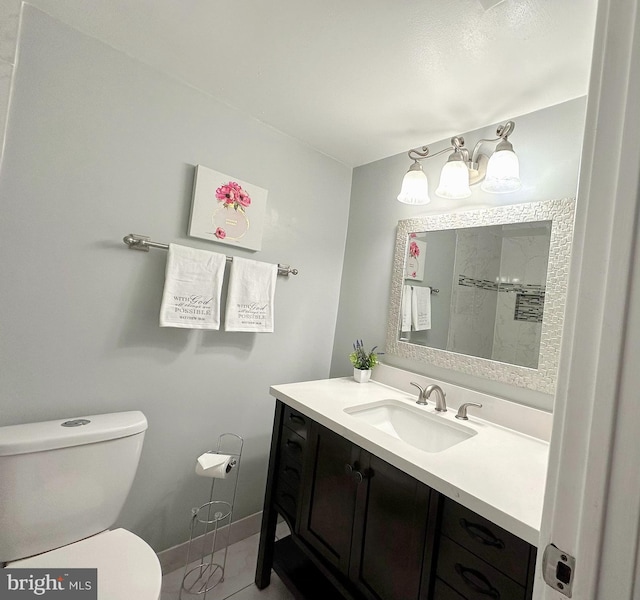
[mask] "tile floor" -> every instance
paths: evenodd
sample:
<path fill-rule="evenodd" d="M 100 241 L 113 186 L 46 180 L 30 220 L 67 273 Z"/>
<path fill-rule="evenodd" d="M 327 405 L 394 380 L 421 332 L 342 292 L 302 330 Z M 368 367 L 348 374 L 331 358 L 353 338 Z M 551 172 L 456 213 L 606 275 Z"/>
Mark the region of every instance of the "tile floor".
<path fill-rule="evenodd" d="M 270 585 L 263 590 L 258 590 L 254 583 L 259 538 L 259 533 L 232 545 L 228 549 L 225 580 L 206 594 L 206 600 L 293 600 L 293 596 L 287 589 L 275 573 L 272 573 Z M 184 567 L 163 576 L 161 600 L 178 600 L 184 571 Z M 285 523 L 280 523 L 277 528 L 276 537 L 281 537 L 289 533 Z M 182 600 L 188 600 L 203 599 L 204 595 L 190 594 L 182 592 Z M 215 553 L 214 561 L 223 559 L 220 553 Z"/>

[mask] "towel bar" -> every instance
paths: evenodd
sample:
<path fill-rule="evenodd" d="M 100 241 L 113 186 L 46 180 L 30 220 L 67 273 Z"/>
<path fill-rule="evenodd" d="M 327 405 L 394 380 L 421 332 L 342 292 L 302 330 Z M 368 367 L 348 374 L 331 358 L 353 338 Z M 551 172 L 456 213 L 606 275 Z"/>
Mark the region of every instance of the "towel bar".
<path fill-rule="evenodd" d="M 166 250 L 170 249 L 168 244 L 151 241 L 149 237 L 135 234 L 128 234 L 123 238 L 123 242 L 131 249 L 139 250 L 148 252 L 150 248 L 156 248 Z M 298 270 L 287 265 L 283 264 L 278 264 L 278 275 L 285 276 L 294 275 L 298 275 Z M 231 255 L 226 257 L 227 262 L 232 262 L 233 258 Z"/>

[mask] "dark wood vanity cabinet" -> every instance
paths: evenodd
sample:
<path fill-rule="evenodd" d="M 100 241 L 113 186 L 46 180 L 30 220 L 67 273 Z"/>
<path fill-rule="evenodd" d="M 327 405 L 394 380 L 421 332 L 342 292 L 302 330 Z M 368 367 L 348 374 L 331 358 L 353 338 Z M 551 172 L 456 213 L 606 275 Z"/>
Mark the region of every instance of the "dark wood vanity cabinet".
<path fill-rule="evenodd" d="M 456 503 L 348 440 L 278 401 L 276 411 L 255 583 L 261 589 L 268 586 L 272 567 L 298 599 L 340 600 L 472 600 L 481 599 L 524 600 L 531 598 L 536 548 Z M 293 534 L 274 543 L 277 515 L 283 515 Z"/>
<path fill-rule="evenodd" d="M 499 599 L 526 600 L 532 597 L 536 552 L 536 548 L 484 518 L 448 498 L 442 498 L 439 522 L 435 568 L 436 579 L 435 586 L 445 599 L 452 598 L 474 600 Z M 439 600 L 437 593 L 434 598 Z"/>
<path fill-rule="evenodd" d="M 319 424 L 313 423 L 310 430 L 309 459 L 305 464 L 304 481 L 311 483 L 303 488 L 298 536 L 341 573 L 362 597 L 372 600 L 391 600 L 395 598 L 418 598 L 421 584 L 422 566 L 429 510 L 430 489 L 406 474 Z"/>

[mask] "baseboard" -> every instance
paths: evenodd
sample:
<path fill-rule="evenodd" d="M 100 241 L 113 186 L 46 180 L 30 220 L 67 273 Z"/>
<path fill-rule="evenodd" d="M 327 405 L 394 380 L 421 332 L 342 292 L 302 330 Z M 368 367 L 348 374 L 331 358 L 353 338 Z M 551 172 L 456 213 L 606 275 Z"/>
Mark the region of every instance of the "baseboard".
<path fill-rule="evenodd" d="M 227 542 L 227 531 L 230 526 L 228 543 L 230 545 L 247 538 L 259 532 L 261 527 L 262 516 L 262 512 L 259 512 L 234 522 L 218 529 L 216 541 L 216 549 L 220 549 Z M 166 550 L 159 552 L 158 556 L 162 569 L 163 574 L 167 574 L 180 568 L 184 568 L 186 562 L 189 542 L 187 541 Z M 210 532 L 206 538 L 203 534 L 195 539 L 192 551 L 191 560 L 198 556 L 198 552 L 201 552 L 203 547 L 211 549 L 211 540 L 212 533 Z"/>

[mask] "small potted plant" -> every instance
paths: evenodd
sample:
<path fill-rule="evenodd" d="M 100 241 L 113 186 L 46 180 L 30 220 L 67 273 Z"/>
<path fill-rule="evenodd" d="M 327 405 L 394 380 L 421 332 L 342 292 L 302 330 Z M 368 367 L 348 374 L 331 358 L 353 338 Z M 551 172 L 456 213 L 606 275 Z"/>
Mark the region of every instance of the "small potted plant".
<path fill-rule="evenodd" d="M 376 350 L 377 346 L 374 346 L 368 353 L 365 349 L 362 340 L 357 340 L 353 345 L 353 352 L 348 356 L 354 368 L 354 380 L 359 383 L 363 383 L 369 381 L 373 367 L 379 363 L 378 355 L 382 353 L 377 353 Z"/>

